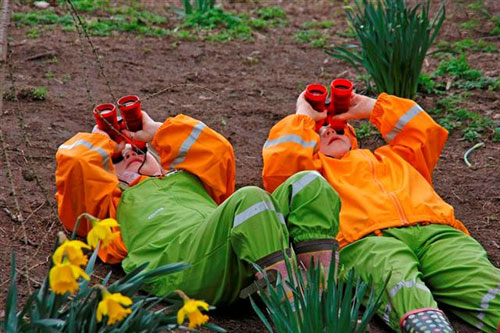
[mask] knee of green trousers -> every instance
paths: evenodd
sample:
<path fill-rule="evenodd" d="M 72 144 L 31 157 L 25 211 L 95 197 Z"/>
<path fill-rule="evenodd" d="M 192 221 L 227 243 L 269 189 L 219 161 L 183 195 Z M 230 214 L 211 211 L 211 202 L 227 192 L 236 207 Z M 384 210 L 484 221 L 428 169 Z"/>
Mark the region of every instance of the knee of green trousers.
<path fill-rule="evenodd" d="M 273 197 L 278 201 L 280 209 L 286 219 L 289 232 L 294 243 L 316 239 L 334 238 L 337 234 L 339 229 L 339 216 L 341 204 L 340 198 L 331 185 L 325 180 L 323 176 L 316 171 L 303 171 L 295 174 L 289 178 L 273 192 Z"/>
<path fill-rule="evenodd" d="M 288 242 L 289 235 L 283 215 L 278 209 L 279 206 L 275 199 L 267 192 L 257 187 L 249 186 L 236 191 L 228 200 L 232 200 L 235 204 L 234 218 L 230 226 L 231 229 L 230 234 L 232 247 L 240 259 L 249 262 L 254 262 L 274 252 L 282 250 L 288 247 Z"/>

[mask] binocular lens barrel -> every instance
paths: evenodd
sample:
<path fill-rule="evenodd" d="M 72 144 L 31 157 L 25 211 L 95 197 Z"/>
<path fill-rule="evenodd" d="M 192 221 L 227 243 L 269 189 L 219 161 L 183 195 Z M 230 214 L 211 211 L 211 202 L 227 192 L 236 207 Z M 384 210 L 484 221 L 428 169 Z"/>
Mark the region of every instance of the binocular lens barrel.
<path fill-rule="evenodd" d="M 110 103 L 101 104 L 97 105 L 93 111 L 94 117 L 97 125 L 99 129 L 107 133 L 111 138 L 115 138 L 117 136 L 113 128 L 117 129 L 119 132 L 119 126 L 117 116 L 117 111 L 115 105 Z"/>
<path fill-rule="evenodd" d="M 117 103 L 121 113 L 127 126 L 130 131 L 134 132 L 138 131 L 142 129 L 142 118 L 141 105 L 140 101 L 138 97 L 134 95 L 129 95 L 123 97 L 119 99 Z"/>
<path fill-rule="evenodd" d="M 304 97 L 314 110 L 321 112 L 325 110 L 325 104 L 327 96 L 327 91 L 326 87 L 320 84 L 311 84 L 306 87 L 306 92 Z"/>
<path fill-rule="evenodd" d="M 353 90 L 353 86 L 352 82 L 346 79 L 334 79 L 331 84 L 331 101 L 335 114 L 347 112 L 350 106 L 350 102 Z"/>

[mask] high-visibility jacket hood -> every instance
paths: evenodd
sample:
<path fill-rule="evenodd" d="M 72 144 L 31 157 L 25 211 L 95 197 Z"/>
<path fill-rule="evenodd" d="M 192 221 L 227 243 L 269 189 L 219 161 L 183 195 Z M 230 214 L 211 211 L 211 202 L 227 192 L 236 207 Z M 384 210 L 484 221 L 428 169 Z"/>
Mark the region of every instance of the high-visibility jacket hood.
<path fill-rule="evenodd" d="M 383 94 L 378 99 L 371 116 L 370 121 L 377 127 L 387 143 L 373 152 L 366 149 L 353 149 L 339 159 L 326 156 L 319 151 L 319 136 L 315 131 L 315 121 L 306 115 L 290 115 L 282 120 L 272 128 L 263 149 L 264 168 L 263 173 L 264 187 L 271 192 L 288 177 L 299 171 L 306 170 L 317 170 L 324 176 L 340 195 L 342 202 L 340 217 L 340 231 L 337 237 L 342 247 L 371 233 L 385 228 L 406 226 L 418 223 L 438 223 L 450 225 L 467 233 L 466 228 L 455 218 L 453 207 L 442 200 L 433 188 L 431 176 L 447 137 L 447 131 L 440 126 L 419 106 L 413 101 Z"/>

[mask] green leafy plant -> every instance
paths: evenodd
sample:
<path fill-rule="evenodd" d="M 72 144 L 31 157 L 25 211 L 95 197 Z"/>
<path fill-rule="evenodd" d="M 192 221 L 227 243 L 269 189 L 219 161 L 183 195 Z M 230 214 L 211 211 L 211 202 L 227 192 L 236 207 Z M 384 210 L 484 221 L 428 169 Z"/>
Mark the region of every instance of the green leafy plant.
<path fill-rule="evenodd" d="M 46 100 L 48 91 L 46 87 L 42 87 L 38 88 L 35 88 L 31 90 L 31 95 L 33 100 L 37 101 L 41 101 Z"/>
<path fill-rule="evenodd" d="M 491 18 L 491 21 L 495 23 L 495 27 L 491 30 L 490 34 L 492 35 L 496 35 L 496 36 L 500 35 L 500 14 L 499 16 L 495 16 Z"/>
<path fill-rule="evenodd" d="M 210 10 L 214 9 L 215 1 L 213 0 L 193 0 L 195 1 L 187 0 L 182 0 L 182 4 L 184 11 L 184 15 L 190 15 L 194 13 L 204 13 Z"/>
<path fill-rule="evenodd" d="M 35 27 L 33 28 L 31 28 L 27 33 L 27 37 L 30 38 L 35 39 L 39 37 L 40 33 L 39 29 Z"/>
<path fill-rule="evenodd" d="M 428 50 L 437 36 L 445 17 L 445 6 L 443 1 L 432 19 L 429 15 L 430 7 L 430 0 L 425 3 L 420 3 L 410 8 L 405 0 L 380 0 L 375 2 L 367 0 L 355 0 L 355 9 L 350 8 L 346 9 L 348 20 L 355 30 L 357 44 L 353 44 L 335 47 L 327 53 L 335 57 L 346 61 L 357 69 L 364 68 L 371 76 L 379 92 L 385 92 L 402 97 L 413 98 L 416 94 L 419 76 L 421 72 L 423 62 Z"/>
<path fill-rule="evenodd" d="M 454 79 L 452 86 L 458 88 L 470 90 L 471 89 L 483 89 L 498 90 L 500 80 L 497 78 L 484 77 L 481 71 L 471 68 L 464 53 L 459 56 L 455 57 L 450 56 L 447 60 L 443 60 L 439 65 L 436 71 L 431 76 L 435 78 L 445 76 L 450 76 Z"/>
<path fill-rule="evenodd" d="M 360 140 L 369 137 L 378 133 L 373 125 L 369 122 L 362 122 L 360 126 L 356 128 L 356 137 Z"/>
<path fill-rule="evenodd" d="M 480 1 L 478 1 L 473 3 L 472 3 L 467 6 L 468 9 L 475 10 L 480 10 L 484 8 L 484 2 Z"/>
<path fill-rule="evenodd" d="M 109 4 L 109 1 L 101 0 L 72 0 L 72 2 L 76 10 L 80 11 L 89 12 L 93 12 L 102 8 Z M 64 5 L 66 0 L 59 0 L 58 3 L 59 7 Z"/>
<path fill-rule="evenodd" d="M 135 33 L 143 35 L 164 35 L 168 33 L 168 30 L 162 26 L 167 22 L 166 18 L 143 9 L 138 5 L 131 6 L 105 7 L 105 5 L 109 5 L 109 1 L 83 0 L 78 1 L 72 0 L 72 3 L 78 11 L 84 11 L 86 16 L 84 18 L 85 26 L 89 34 L 95 36 L 108 36 L 115 32 L 126 32 Z M 13 21 L 18 25 L 45 26 L 59 26 L 63 32 L 71 32 L 75 31 L 74 23 L 70 13 L 61 15 L 51 7 L 47 9 L 25 12 L 14 13 L 12 16 Z M 92 14 L 98 9 L 105 12 L 109 15 Z M 61 0 L 59 5 L 63 6 L 65 2 Z"/>
<path fill-rule="evenodd" d="M 294 35 L 294 39 L 302 43 L 310 44 L 314 47 L 321 48 L 326 46 L 328 36 L 322 33 L 321 31 L 317 30 L 301 30 Z"/>
<path fill-rule="evenodd" d="M 475 28 L 479 26 L 479 21 L 476 19 L 471 19 L 461 24 L 461 26 L 463 29 L 470 30 Z"/>
<path fill-rule="evenodd" d="M 471 142 L 476 141 L 481 138 L 488 137 L 495 141 L 499 139 L 496 135 L 496 129 L 500 126 L 491 119 L 480 114 L 468 110 L 461 105 L 466 100 L 466 94 L 462 94 L 458 95 L 451 95 L 437 101 L 436 105 L 437 105 L 436 109 L 430 110 L 430 113 L 434 115 L 438 123 L 450 132 L 460 129 L 464 139 Z"/>
<path fill-rule="evenodd" d="M 334 26 L 334 21 L 332 20 L 328 20 L 324 21 L 308 21 L 304 22 L 303 26 L 307 29 L 326 29 L 330 28 Z"/>
<path fill-rule="evenodd" d="M 273 26 L 275 26 L 286 25 L 288 22 L 286 18 L 286 13 L 281 7 L 277 6 L 273 6 L 271 7 L 267 7 L 261 8 L 256 10 L 255 13 L 259 19 L 263 20 L 269 24 Z"/>
<path fill-rule="evenodd" d="M 492 53 L 498 51 L 498 47 L 495 44 L 491 43 L 487 43 L 487 42 L 483 40 L 479 40 L 477 41 L 471 38 L 465 38 L 465 39 L 458 41 L 453 44 L 453 48 L 457 51 L 459 52 L 472 51 L 476 51 Z"/>
<path fill-rule="evenodd" d="M 366 331 L 368 323 L 378 308 L 383 291 L 378 293 L 350 271 L 338 282 L 336 276 L 336 266 L 333 262 L 325 279 L 324 267 L 315 267 L 312 263 L 307 271 L 300 270 L 295 260 L 286 259 L 289 281 L 284 281 L 278 275 L 275 287 L 270 283 L 268 278 L 259 267 L 255 268 L 265 275 L 266 288 L 260 290 L 259 294 L 266 308 L 269 319 L 259 308 L 251 296 L 251 305 L 269 332 L 362 332 Z M 285 285 L 293 291 L 293 299 L 291 303 L 286 299 Z M 365 301 L 365 310 L 362 315 L 360 310 L 362 301 Z"/>

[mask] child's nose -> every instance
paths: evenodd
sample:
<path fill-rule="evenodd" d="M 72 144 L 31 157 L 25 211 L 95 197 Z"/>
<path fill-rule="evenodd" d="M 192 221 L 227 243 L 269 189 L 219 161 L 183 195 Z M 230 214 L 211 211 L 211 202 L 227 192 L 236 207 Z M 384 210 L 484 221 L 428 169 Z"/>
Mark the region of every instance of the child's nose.
<path fill-rule="evenodd" d="M 126 152 L 124 157 L 127 159 L 129 159 L 129 158 L 137 156 L 137 153 L 131 149 Z"/>
<path fill-rule="evenodd" d="M 330 134 L 331 130 L 329 127 L 325 126 L 324 126 L 320 128 L 319 132 L 320 136 L 325 136 Z"/>

